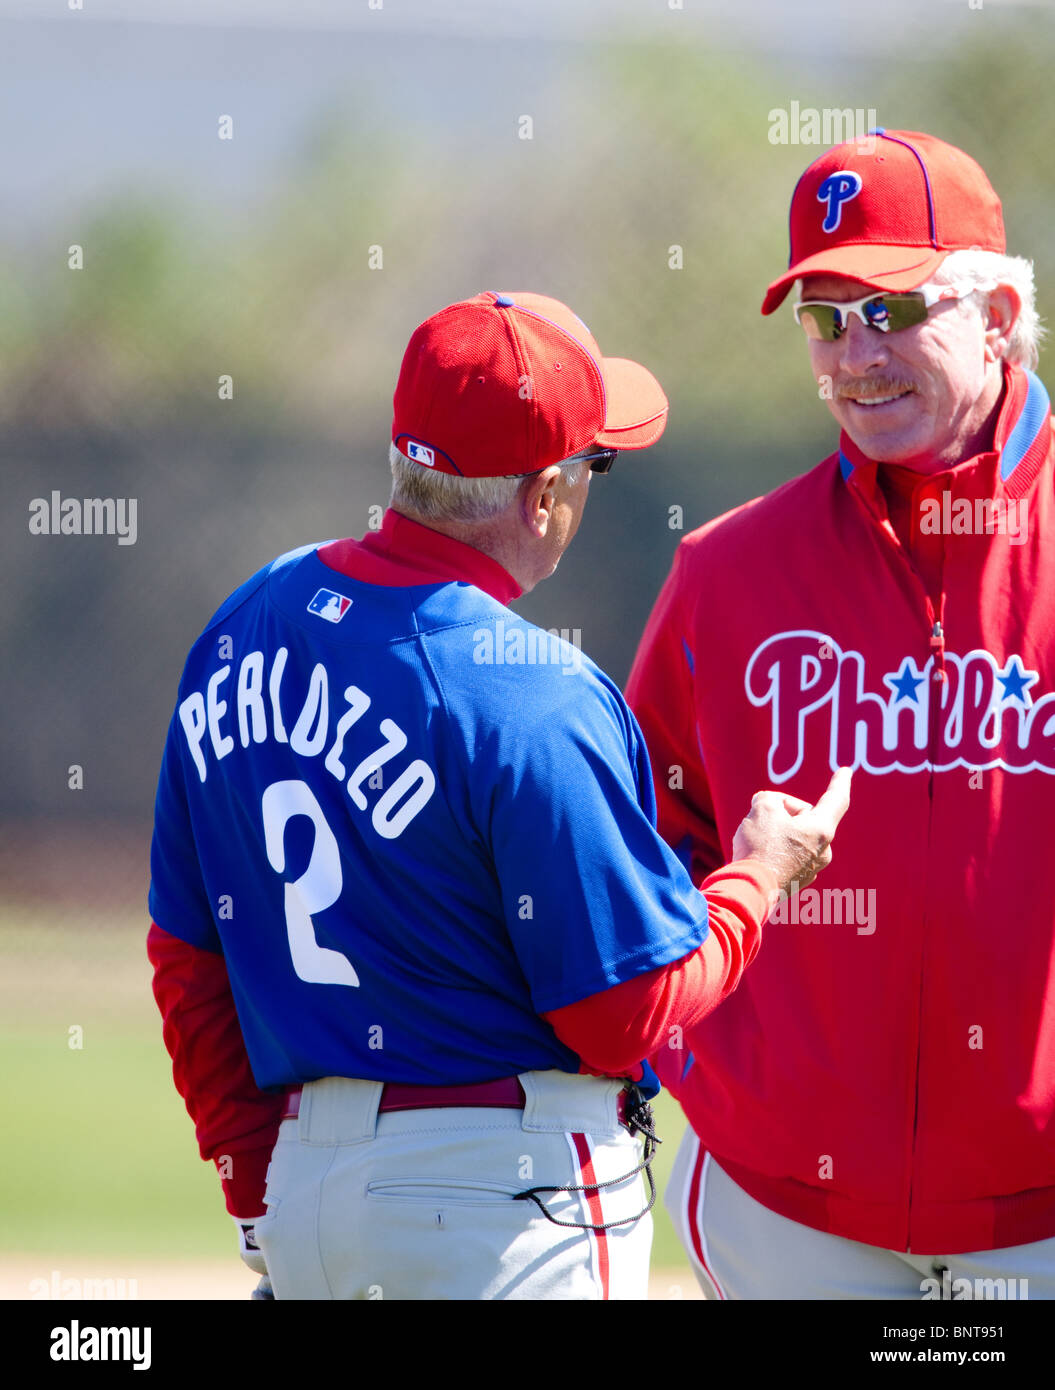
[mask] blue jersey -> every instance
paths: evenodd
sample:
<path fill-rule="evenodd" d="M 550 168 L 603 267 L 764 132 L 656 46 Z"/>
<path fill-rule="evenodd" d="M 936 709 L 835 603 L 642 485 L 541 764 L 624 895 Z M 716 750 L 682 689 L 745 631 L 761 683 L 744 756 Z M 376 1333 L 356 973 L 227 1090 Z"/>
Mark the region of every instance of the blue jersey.
<path fill-rule="evenodd" d="M 655 830 L 655 803 L 647 755 L 639 728 L 615 685 L 575 647 L 522 620 L 482 589 L 457 580 L 390 587 L 337 573 L 310 547 L 282 557 L 250 579 L 220 608 L 188 655 L 164 755 L 156 804 L 150 909 L 159 927 L 200 948 L 223 953 L 254 1077 L 264 1089 L 333 1075 L 426 1085 L 470 1084 L 539 1068 L 579 1071 L 579 1061 L 540 1015 L 686 956 L 707 936 L 706 902 Z"/>

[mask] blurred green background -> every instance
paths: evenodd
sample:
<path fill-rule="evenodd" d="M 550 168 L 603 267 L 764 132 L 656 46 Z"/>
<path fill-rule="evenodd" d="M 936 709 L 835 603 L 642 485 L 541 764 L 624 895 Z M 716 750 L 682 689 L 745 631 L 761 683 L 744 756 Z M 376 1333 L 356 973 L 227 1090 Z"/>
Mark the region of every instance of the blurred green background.
<path fill-rule="evenodd" d="M 7 1065 L 0 1080 L 0 1104 L 12 1118 L 6 1137 L 2 1256 L 13 1253 L 38 1256 L 10 1272 L 3 1288 L 7 1297 L 29 1296 L 29 1279 L 48 1278 L 57 1260 L 64 1277 L 135 1277 L 136 1258 L 230 1261 L 235 1287 L 241 1272 L 215 1169 L 197 1160 L 191 1125 L 174 1091 L 150 989 L 150 972 L 138 923 L 81 922 L 73 927 L 10 915 L 0 930 L 0 1008 Z M 654 1263 L 668 1284 L 680 1277 L 687 1291 L 692 1280 L 669 1222 L 657 1203 Z M 657 1106 L 657 1128 L 663 1140 L 654 1173 L 661 1192 L 685 1123 L 677 1105 L 664 1094 Z M 150 1284 L 141 1278 L 140 1297 L 148 1296 Z"/>
<path fill-rule="evenodd" d="M 620 682 L 681 534 L 812 465 L 832 449 L 836 437 L 789 313 L 760 317 L 761 292 L 786 264 L 787 203 L 797 176 L 823 146 L 772 141 L 775 111 L 858 111 L 865 123 L 932 132 L 969 150 L 989 172 L 1004 202 L 1010 250 L 1035 259 L 1041 311 L 1055 291 L 1053 189 L 1055 18 L 1050 5 L 891 0 L 858 9 L 838 0 L 666 3 L 662 0 L 539 0 L 536 5 L 410 0 L 373 10 L 321 0 L 186 0 L 158 8 L 108 0 L 46 20 L 21 0 L 0 0 L 0 119 L 7 167 L 0 202 L 0 447 L 4 486 L 0 756 L 0 996 L 8 1167 L 0 1203 L 0 1250 L 8 1254 L 232 1255 L 216 1177 L 197 1160 L 191 1126 L 172 1087 L 143 950 L 152 793 L 185 650 L 222 597 L 272 556 L 306 542 L 365 531 L 388 492 L 386 457 L 392 386 L 407 336 L 428 313 L 481 289 L 532 289 L 565 299 L 587 322 L 608 354 L 637 357 L 657 374 L 672 401 L 669 429 L 655 450 L 622 459 L 593 489 L 584 527 L 557 574 L 517 606 L 541 625 L 581 629 L 583 648 Z M 137 499 L 138 538 L 31 536 L 28 506 L 53 493 Z M 656 1265 L 686 1270 L 664 1217 L 659 1218 Z M 667 1103 L 662 1171 L 672 1159 L 681 1116 Z M 221 116 L 232 117 L 234 139 L 217 138 Z M 219 399 L 219 376 L 233 378 L 233 399 Z M 72 1026 L 84 1028 L 82 1049 L 67 1046 Z"/>

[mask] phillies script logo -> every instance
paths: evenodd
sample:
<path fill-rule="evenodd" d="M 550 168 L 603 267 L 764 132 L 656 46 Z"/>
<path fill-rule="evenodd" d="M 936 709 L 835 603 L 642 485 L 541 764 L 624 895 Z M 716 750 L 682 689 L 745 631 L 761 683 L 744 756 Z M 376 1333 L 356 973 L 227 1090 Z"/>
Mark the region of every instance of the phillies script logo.
<path fill-rule="evenodd" d="M 1034 700 L 1031 691 L 1040 678 L 1014 654 L 1001 667 L 989 652 L 975 649 L 962 656 L 945 653 L 945 680 L 930 658 L 921 669 L 907 656 L 896 671 L 880 673 L 884 693 L 876 693 L 875 671 L 868 681 L 864 657 L 854 650 L 843 651 L 832 638 L 814 631 L 795 630 L 778 634 L 763 642 L 750 657 L 745 674 L 745 690 L 753 706 L 771 706 L 771 741 L 768 759 L 769 778 L 778 784 L 797 773 L 803 760 L 807 719 L 829 731 L 830 767 L 861 768 L 871 773 L 941 771 L 962 767 L 974 770 L 1002 768 L 1015 773 L 1038 771 L 1055 774 L 1055 693 Z M 937 702 L 937 734 L 934 760 L 929 753 L 932 702 Z"/>

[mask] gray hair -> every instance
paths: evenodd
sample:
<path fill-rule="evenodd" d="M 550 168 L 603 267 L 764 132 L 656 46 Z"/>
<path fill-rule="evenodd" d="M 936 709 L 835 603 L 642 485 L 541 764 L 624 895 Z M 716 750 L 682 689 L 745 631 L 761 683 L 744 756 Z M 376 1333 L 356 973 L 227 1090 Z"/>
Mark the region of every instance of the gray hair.
<path fill-rule="evenodd" d="M 1009 363 L 1029 369 L 1037 367 L 1040 349 L 1047 332 L 1036 309 L 1033 264 L 1027 259 L 989 251 L 972 249 L 955 251 L 948 255 L 932 278 L 931 284 L 946 286 L 955 283 L 979 284 L 995 281 L 1012 285 L 1018 293 L 1022 307 L 1009 336 L 1005 357 Z M 988 292 L 977 291 L 960 304 L 967 313 L 973 301 L 985 314 L 988 307 Z"/>
<path fill-rule="evenodd" d="M 390 505 L 423 521 L 480 522 L 490 520 L 504 513 L 514 502 L 527 475 L 472 478 L 436 472 L 409 459 L 392 443 L 388 452 L 393 482 Z M 585 463 L 578 461 L 560 464 L 569 485 L 580 482 Z"/>

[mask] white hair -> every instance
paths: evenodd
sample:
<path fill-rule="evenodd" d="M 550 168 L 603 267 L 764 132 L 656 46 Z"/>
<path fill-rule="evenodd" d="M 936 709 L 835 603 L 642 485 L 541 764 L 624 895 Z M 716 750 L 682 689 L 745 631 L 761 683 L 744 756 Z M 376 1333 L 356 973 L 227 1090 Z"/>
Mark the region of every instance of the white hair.
<path fill-rule="evenodd" d="M 1040 349 L 1047 332 L 1036 309 L 1033 264 L 1027 259 L 984 250 L 956 250 L 948 255 L 932 278 L 931 283 L 938 286 L 948 286 L 954 283 L 981 284 L 994 281 L 1013 286 L 1021 299 L 1021 309 L 1009 336 L 1005 357 L 1009 363 L 1030 369 L 1037 367 Z M 985 314 L 990 296 L 984 291 L 977 291 L 960 303 L 964 311 L 969 313 L 972 302 Z"/>
<path fill-rule="evenodd" d="M 425 466 L 409 459 L 392 443 L 388 452 L 393 482 L 390 505 L 423 521 L 480 522 L 490 520 L 504 513 L 514 502 L 527 475 L 474 478 L 431 471 Z M 560 465 L 569 484 L 574 485 L 580 481 L 585 462 L 578 460 Z"/>

